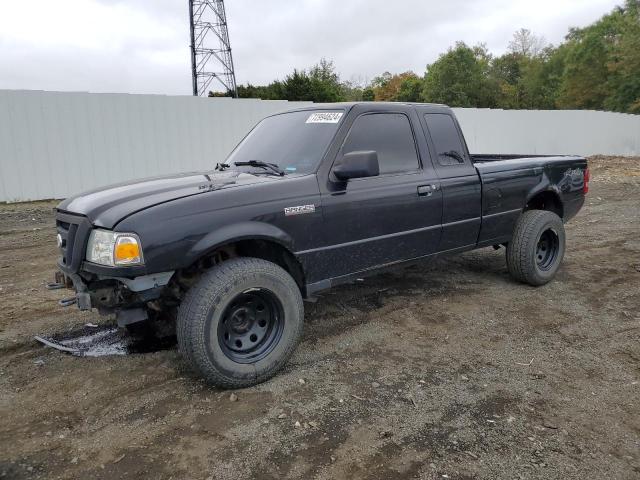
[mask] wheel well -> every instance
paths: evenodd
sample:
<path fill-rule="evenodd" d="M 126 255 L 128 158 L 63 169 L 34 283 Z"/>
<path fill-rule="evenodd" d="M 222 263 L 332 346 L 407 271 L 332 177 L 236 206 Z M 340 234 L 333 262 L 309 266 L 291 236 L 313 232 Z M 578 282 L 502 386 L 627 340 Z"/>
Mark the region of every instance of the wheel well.
<path fill-rule="evenodd" d="M 550 211 L 556 214 L 561 218 L 563 218 L 563 205 L 557 193 L 550 191 L 545 191 L 537 194 L 526 203 L 525 210 L 543 210 Z"/>
<path fill-rule="evenodd" d="M 272 262 L 280 266 L 292 276 L 302 293 L 303 297 L 306 296 L 305 276 L 302 266 L 292 253 L 285 247 L 277 242 L 260 239 L 245 239 L 231 242 L 217 247 L 202 257 L 194 264 L 188 268 L 180 271 L 176 278 L 177 283 L 184 289 L 190 287 L 197 279 L 203 271 L 231 258 L 240 257 L 251 257 L 258 258 Z"/>
<path fill-rule="evenodd" d="M 299 262 L 295 257 L 287 248 L 276 242 L 266 240 L 254 239 L 249 240 L 242 240 L 234 243 L 235 250 L 239 256 L 243 256 L 259 258 L 272 262 L 280 266 L 293 277 L 304 296 L 305 294 L 305 280 L 303 268 Z"/>

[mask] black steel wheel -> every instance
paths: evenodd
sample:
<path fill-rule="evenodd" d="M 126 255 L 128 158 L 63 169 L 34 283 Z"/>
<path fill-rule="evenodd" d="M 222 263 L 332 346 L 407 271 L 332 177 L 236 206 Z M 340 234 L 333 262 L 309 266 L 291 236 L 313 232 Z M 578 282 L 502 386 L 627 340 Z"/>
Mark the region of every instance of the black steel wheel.
<path fill-rule="evenodd" d="M 554 264 L 559 251 L 560 243 L 557 233 L 551 228 L 550 228 L 542 232 L 538 241 L 536 249 L 536 263 L 539 269 L 544 270 L 549 270 Z"/>
<path fill-rule="evenodd" d="M 274 375 L 288 360 L 298 343 L 302 333 L 304 314 L 301 292 L 295 281 L 288 272 L 272 262 L 255 258 L 235 258 L 226 261 L 204 272 L 201 278 L 187 293 L 178 310 L 177 333 L 179 350 L 192 367 L 210 384 L 225 388 L 241 388 L 261 383 Z"/>
<path fill-rule="evenodd" d="M 536 286 L 540 286 L 550 281 L 555 275 L 561 264 L 565 249 L 565 236 L 564 225 L 561 218 L 553 212 L 541 210 L 531 210 L 523 213 L 516 224 L 512 237 L 507 246 L 506 258 L 509 271 L 513 277 L 520 281 Z"/>
<path fill-rule="evenodd" d="M 284 316 L 282 304 L 272 292 L 266 289 L 252 288 L 238 295 L 231 300 L 230 305 L 226 308 L 218 325 L 218 340 L 223 351 L 231 360 L 241 363 L 252 363 L 263 358 L 271 352 L 281 336 L 284 325 Z"/>

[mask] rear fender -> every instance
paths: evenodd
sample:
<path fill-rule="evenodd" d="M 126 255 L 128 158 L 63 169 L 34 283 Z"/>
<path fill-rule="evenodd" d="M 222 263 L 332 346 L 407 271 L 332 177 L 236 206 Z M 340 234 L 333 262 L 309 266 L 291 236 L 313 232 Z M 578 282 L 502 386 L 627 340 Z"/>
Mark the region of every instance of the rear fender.
<path fill-rule="evenodd" d="M 522 210 L 526 210 L 526 206 L 537 196 L 544 193 L 551 193 L 555 196 L 557 200 L 561 210 L 563 210 L 564 205 L 562 193 L 556 184 L 552 184 L 550 180 L 545 173 L 542 177 L 541 182 L 536 185 L 528 194 L 524 205 Z"/>
<path fill-rule="evenodd" d="M 562 205 L 562 193 L 556 184 L 554 184 L 550 178 L 546 169 L 544 169 L 539 183 L 534 186 L 528 193 L 526 199 L 525 205 L 529 203 L 534 197 L 541 193 L 549 191 L 554 193 L 558 198 L 558 199 Z"/>

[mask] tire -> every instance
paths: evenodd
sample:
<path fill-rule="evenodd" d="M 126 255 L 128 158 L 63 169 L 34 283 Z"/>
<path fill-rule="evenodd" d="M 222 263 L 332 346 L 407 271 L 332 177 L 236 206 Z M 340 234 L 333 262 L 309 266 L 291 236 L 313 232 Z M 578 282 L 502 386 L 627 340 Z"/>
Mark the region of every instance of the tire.
<path fill-rule="evenodd" d="M 177 333 L 179 350 L 190 365 L 210 384 L 218 387 L 232 389 L 248 387 L 263 382 L 280 370 L 292 354 L 300 339 L 303 327 L 304 311 L 301 293 L 295 281 L 284 269 L 273 263 L 261 259 L 244 257 L 226 261 L 205 272 L 199 281 L 188 292 L 178 310 Z"/>
<path fill-rule="evenodd" d="M 519 219 L 514 230 L 513 237 L 507 246 L 506 255 L 508 270 L 515 279 L 534 286 L 544 285 L 553 279 L 564 257 L 566 237 L 563 223 L 560 217 L 553 212 L 541 210 L 531 210 L 525 212 Z"/>

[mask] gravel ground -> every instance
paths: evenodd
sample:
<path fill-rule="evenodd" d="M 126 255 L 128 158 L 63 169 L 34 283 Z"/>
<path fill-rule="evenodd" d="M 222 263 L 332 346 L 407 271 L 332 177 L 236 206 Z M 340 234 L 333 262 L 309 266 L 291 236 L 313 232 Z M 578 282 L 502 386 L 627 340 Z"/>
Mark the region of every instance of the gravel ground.
<path fill-rule="evenodd" d="M 307 303 L 304 340 L 283 372 L 268 383 L 233 393 L 210 389 L 191 373 L 174 348 L 142 354 L 79 359 L 41 346 L 32 339 L 38 333 L 63 335 L 90 322 L 106 326 L 114 320 L 56 305 L 67 292 L 44 290 L 53 273 L 56 253 L 51 202 L 0 205 L 0 478 L 128 479 L 375 478 L 527 479 L 640 478 L 640 159 L 591 158 L 591 191 L 584 209 L 567 227 L 567 256 L 555 281 L 539 289 L 516 283 L 508 277 L 503 250 L 484 249 L 384 274 L 327 292 L 316 304 Z"/>

